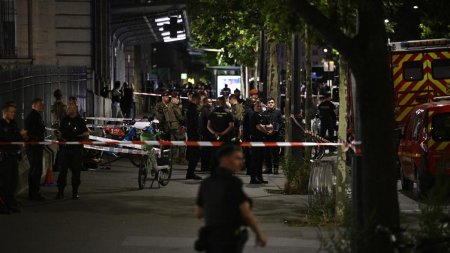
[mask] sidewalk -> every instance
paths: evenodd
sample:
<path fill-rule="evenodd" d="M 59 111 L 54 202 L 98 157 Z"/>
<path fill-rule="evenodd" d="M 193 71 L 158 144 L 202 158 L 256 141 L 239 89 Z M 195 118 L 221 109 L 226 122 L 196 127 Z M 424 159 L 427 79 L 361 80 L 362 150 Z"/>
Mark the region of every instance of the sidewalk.
<path fill-rule="evenodd" d="M 22 198 L 23 213 L 0 217 L 0 235 L 3 253 L 36 252 L 54 253 L 65 252 L 112 252 L 156 252 L 160 253 L 171 252 L 194 252 L 192 246 L 202 222 L 194 217 L 195 198 L 200 182 L 184 180 L 185 172 L 184 167 L 176 166 L 174 172 L 173 179 L 168 186 L 158 189 L 137 190 L 137 169 L 125 160 L 116 163 L 111 170 L 100 170 L 83 172 L 80 191 L 81 199 L 77 201 L 70 200 L 56 201 L 51 200 L 41 203 L 30 202 Z M 317 238 L 318 229 L 311 227 L 290 227 L 284 224 L 285 220 L 298 218 L 307 201 L 307 196 L 270 194 L 265 189 L 282 189 L 285 178 L 281 175 L 268 175 L 269 184 L 262 186 L 248 185 L 249 178 L 245 175 L 239 175 L 244 182 L 245 191 L 254 201 L 254 209 L 263 230 L 269 237 L 269 244 L 265 249 L 255 248 L 253 234 L 244 252 L 288 253 L 293 252 L 316 252 L 320 244 Z M 50 198 L 56 193 L 56 187 L 44 187 L 42 193 Z M 69 187 L 66 195 L 71 196 Z"/>

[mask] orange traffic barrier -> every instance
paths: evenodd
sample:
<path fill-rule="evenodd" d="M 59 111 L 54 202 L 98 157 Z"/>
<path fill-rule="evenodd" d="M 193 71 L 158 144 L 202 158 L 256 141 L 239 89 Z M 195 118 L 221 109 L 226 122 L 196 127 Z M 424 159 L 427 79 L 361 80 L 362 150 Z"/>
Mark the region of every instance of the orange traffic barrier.
<path fill-rule="evenodd" d="M 44 185 L 54 185 L 55 183 L 53 177 L 53 175 L 51 167 L 50 166 L 47 168 L 47 172 L 45 178 Z"/>

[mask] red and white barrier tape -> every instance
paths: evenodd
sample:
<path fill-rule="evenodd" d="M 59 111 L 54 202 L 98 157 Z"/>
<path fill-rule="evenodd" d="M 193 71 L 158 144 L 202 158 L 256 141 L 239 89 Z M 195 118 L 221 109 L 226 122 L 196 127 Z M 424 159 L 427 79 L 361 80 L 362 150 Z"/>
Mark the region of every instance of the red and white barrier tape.
<path fill-rule="evenodd" d="M 100 117 L 87 117 L 84 119 L 88 120 L 92 120 L 107 121 L 119 122 L 122 121 L 131 121 L 134 119 L 130 118 L 116 118 Z"/>
<path fill-rule="evenodd" d="M 161 94 L 151 93 L 135 92 L 133 93 L 136 95 L 151 96 L 161 97 Z M 181 99 L 188 99 L 188 97 L 184 97 L 180 96 Z M 212 101 L 216 101 L 216 99 L 211 99 Z M 170 97 L 172 97 L 171 94 Z"/>
<path fill-rule="evenodd" d="M 135 95 L 151 96 L 154 96 L 161 97 L 161 94 L 153 93 L 148 93 L 138 92 L 134 92 Z M 180 96 L 181 99 L 188 99 L 188 97 L 182 97 Z M 171 94 L 170 97 L 172 97 Z"/>
<path fill-rule="evenodd" d="M 115 141 L 117 140 L 101 137 L 90 135 L 89 138 L 91 140 L 103 142 L 108 142 Z M 137 149 L 142 149 L 142 145 L 136 144 L 120 144 L 120 146 L 132 148 Z"/>
<path fill-rule="evenodd" d="M 147 155 L 148 153 L 147 151 L 132 149 L 121 148 L 113 147 L 98 146 L 90 145 L 84 145 L 85 150 L 86 149 L 90 149 L 108 152 L 121 153 L 129 154 L 142 155 Z"/>
<path fill-rule="evenodd" d="M 184 146 L 207 147 L 218 147 L 224 144 L 223 142 L 215 141 L 212 142 L 208 141 L 117 141 L 113 140 L 109 141 L 58 141 L 48 140 L 39 142 L 35 141 L 25 142 L 0 142 L 0 145 L 50 145 L 54 144 L 63 145 L 133 145 L 137 145 L 170 146 Z M 326 143 L 304 142 L 243 142 L 238 145 L 245 147 L 294 147 L 317 146 L 337 146 L 346 145 L 343 143 Z"/>

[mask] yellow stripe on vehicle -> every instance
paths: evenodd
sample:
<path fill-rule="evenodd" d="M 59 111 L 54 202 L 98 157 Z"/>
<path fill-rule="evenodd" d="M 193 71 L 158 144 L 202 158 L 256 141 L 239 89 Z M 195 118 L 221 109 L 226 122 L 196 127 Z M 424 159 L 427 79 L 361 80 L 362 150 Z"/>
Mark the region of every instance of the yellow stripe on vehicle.
<path fill-rule="evenodd" d="M 413 108 L 414 107 L 408 107 L 404 109 L 399 115 L 396 119 L 396 121 L 400 121 L 400 122 L 404 120 L 405 117 L 409 115 L 409 114 Z"/>
<path fill-rule="evenodd" d="M 438 151 L 444 150 L 449 146 L 450 142 L 442 142 L 437 148 Z"/>

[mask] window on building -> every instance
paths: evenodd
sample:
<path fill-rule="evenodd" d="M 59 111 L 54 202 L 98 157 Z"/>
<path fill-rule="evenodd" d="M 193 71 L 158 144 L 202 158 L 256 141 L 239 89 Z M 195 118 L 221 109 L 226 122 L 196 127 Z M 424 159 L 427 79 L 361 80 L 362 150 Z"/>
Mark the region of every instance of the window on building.
<path fill-rule="evenodd" d="M 16 56 L 15 39 L 16 35 L 15 34 L 15 21 L 16 17 L 15 0 L 0 0 L 0 58 L 13 58 Z"/>
<path fill-rule="evenodd" d="M 412 62 L 407 62 L 403 63 L 403 76 L 404 80 L 409 81 L 415 81 L 422 80 L 423 78 L 423 65 L 421 61 L 410 61 Z"/>

